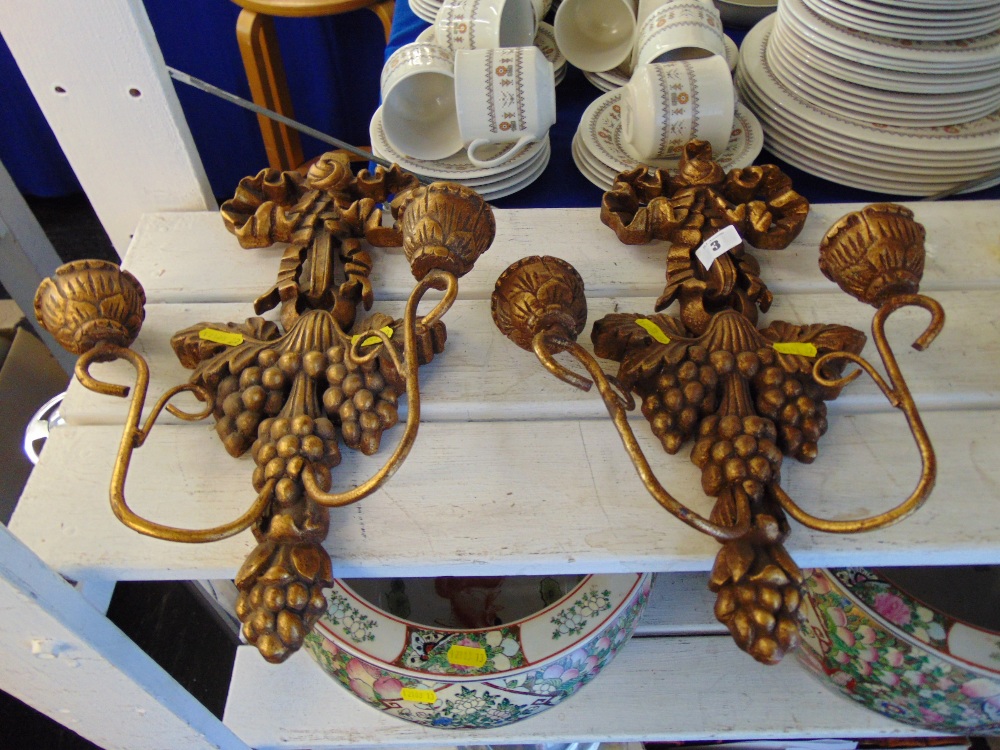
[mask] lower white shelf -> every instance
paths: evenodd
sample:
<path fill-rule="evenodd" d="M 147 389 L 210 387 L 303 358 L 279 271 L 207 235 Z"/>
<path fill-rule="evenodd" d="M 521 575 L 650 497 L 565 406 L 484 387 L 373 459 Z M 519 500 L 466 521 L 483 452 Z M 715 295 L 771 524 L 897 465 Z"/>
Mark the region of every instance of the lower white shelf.
<path fill-rule="evenodd" d="M 637 637 L 630 641 L 608 668 L 577 695 L 538 716 L 498 729 L 453 731 L 423 727 L 386 715 L 358 700 L 318 668 L 307 654 L 299 652 L 281 667 L 267 664 L 252 647 L 241 647 L 237 655 L 224 721 L 242 740 L 255 749 L 285 748 L 402 747 L 583 741 L 712 740 L 905 736 L 927 736 L 918 730 L 876 714 L 830 691 L 798 664 L 793 656 L 775 667 L 761 666 L 737 649 L 728 636 L 709 635 L 690 637 Z"/>

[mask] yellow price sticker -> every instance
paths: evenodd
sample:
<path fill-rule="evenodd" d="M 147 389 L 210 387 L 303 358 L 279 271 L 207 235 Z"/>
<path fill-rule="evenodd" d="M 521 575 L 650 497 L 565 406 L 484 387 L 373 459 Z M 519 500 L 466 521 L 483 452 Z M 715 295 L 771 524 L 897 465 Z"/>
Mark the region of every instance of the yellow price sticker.
<path fill-rule="evenodd" d="M 361 346 L 367 346 L 381 342 L 381 340 L 378 336 L 370 335 L 362 341 Z M 389 326 L 384 326 L 379 330 L 391 339 L 394 330 Z M 353 336 L 352 337 L 352 343 L 356 344 L 359 339 L 361 339 L 364 334 L 358 334 Z"/>
<path fill-rule="evenodd" d="M 666 335 L 662 329 L 651 320 L 646 318 L 637 318 L 635 322 L 648 333 L 650 334 L 655 341 L 662 344 L 666 344 L 670 342 L 670 338 Z"/>
<path fill-rule="evenodd" d="M 211 328 L 204 328 L 199 331 L 199 339 L 231 346 L 237 346 L 243 343 L 243 335 L 235 332 L 229 332 Z"/>
<path fill-rule="evenodd" d="M 435 691 L 427 689 L 407 688 L 402 688 L 401 693 L 402 700 L 432 704 L 437 701 L 437 697 Z"/>
<path fill-rule="evenodd" d="M 814 358 L 817 356 L 818 351 L 816 346 L 810 343 L 782 342 L 777 342 L 772 345 L 773 349 L 779 353 L 796 355 Z"/>
<path fill-rule="evenodd" d="M 487 660 L 487 653 L 485 649 L 455 644 L 450 647 L 447 653 L 447 659 L 450 664 L 458 666 L 474 667 L 476 668 L 484 666 Z"/>

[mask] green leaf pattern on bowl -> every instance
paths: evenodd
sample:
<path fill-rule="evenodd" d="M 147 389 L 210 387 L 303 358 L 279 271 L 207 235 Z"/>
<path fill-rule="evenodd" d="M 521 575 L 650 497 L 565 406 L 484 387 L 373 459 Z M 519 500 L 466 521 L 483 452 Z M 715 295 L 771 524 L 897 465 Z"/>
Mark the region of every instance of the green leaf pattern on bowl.
<path fill-rule="evenodd" d="M 346 637 L 357 643 L 375 640 L 373 631 L 379 623 L 368 615 L 361 612 L 355 607 L 350 602 L 345 596 L 334 590 L 329 594 L 329 605 L 326 618 L 332 623 L 339 626 Z"/>
<path fill-rule="evenodd" d="M 563 609 L 550 620 L 556 627 L 552 635 L 553 640 L 557 640 L 563 636 L 569 636 L 576 635 L 582 632 L 590 619 L 611 608 L 610 599 L 611 592 L 607 590 L 599 591 L 592 589 L 583 595 L 568 607 Z"/>

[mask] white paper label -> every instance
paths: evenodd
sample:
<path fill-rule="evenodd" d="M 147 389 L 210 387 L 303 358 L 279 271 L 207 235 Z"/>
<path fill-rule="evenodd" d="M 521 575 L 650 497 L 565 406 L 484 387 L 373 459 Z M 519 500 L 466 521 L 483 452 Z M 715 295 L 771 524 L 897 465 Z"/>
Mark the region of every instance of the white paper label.
<path fill-rule="evenodd" d="M 695 254 L 705 268 L 710 269 L 715 260 L 730 249 L 740 244 L 743 240 L 734 226 L 729 225 L 708 238 L 698 249 Z"/>

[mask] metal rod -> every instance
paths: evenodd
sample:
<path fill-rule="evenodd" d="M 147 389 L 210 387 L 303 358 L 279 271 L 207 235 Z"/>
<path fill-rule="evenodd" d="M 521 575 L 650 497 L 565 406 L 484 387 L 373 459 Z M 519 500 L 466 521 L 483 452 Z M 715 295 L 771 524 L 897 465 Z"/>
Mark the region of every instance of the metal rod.
<path fill-rule="evenodd" d="M 168 73 L 171 78 L 218 97 L 226 101 L 272 119 L 333 146 L 345 150 L 374 162 L 387 168 L 393 166 L 390 162 L 373 154 L 278 113 L 237 96 L 197 78 L 167 66 Z"/>
<path fill-rule="evenodd" d="M 996 178 L 1000 177 L 1000 168 L 971 179 L 960 183 L 921 199 L 923 201 L 932 201 L 947 197 L 964 190 L 972 189 L 984 184 Z"/>

